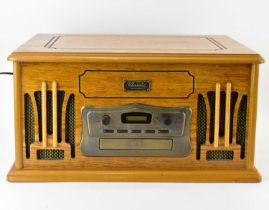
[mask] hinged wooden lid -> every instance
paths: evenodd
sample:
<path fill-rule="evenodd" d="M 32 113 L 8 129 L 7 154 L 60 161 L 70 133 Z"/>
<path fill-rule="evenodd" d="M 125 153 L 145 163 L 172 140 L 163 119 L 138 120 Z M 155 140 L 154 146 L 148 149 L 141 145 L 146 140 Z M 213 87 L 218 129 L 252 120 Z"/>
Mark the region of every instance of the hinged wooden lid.
<path fill-rule="evenodd" d="M 226 36 L 177 36 L 129 35 L 94 35 L 54 34 L 38 34 L 21 46 L 10 55 L 8 59 L 13 61 L 46 62 L 111 62 L 115 61 L 120 62 L 159 62 L 202 63 L 262 63 L 263 61 L 260 55 L 248 48 Z"/>

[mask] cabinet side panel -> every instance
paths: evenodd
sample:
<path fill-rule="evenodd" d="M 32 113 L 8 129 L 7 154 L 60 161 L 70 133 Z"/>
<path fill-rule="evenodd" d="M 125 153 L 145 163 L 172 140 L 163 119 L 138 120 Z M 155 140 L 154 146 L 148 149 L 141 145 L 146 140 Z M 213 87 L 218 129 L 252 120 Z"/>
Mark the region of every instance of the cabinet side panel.
<path fill-rule="evenodd" d="M 22 101 L 21 82 L 21 66 L 19 62 L 14 62 L 13 66 L 14 74 L 14 114 L 15 120 L 14 118 L 15 136 L 15 165 L 16 169 L 20 169 L 23 167 L 22 156 L 22 130 Z"/>
<path fill-rule="evenodd" d="M 250 94 L 250 99 L 248 103 L 249 107 L 248 112 L 248 120 L 247 118 L 248 126 L 248 130 L 247 137 L 248 141 L 247 162 L 247 168 L 251 170 L 254 166 L 254 160 L 255 146 L 256 126 L 257 111 L 258 91 L 258 83 L 259 71 L 259 67 L 257 64 L 253 64 L 252 67 L 251 71 L 250 86 L 250 91 L 249 96 Z"/>

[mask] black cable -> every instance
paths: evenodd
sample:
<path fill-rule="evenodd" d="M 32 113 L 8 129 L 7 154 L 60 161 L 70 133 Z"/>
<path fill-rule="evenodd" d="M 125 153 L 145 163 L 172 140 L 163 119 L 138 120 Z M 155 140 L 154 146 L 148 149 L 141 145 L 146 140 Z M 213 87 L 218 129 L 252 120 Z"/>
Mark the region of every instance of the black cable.
<path fill-rule="evenodd" d="M 13 73 L 11 72 L 0 72 L 0 75 L 13 75 Z"/>

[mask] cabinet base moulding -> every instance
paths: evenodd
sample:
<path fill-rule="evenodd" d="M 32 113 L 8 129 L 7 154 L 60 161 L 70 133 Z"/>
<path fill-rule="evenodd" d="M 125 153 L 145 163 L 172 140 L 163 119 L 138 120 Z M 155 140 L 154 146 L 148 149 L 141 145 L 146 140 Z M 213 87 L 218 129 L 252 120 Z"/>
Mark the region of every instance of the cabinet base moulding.
<path fill-rule="evenodd" d="M 174 170 L 31 170 L 21 169 L 17 170 L 14 165 L 9 172 L 7 177 L 8 181 L 13 182 L 254 182 L 261 182 L 261 176 L 256 168 L 243 170 Z"/>

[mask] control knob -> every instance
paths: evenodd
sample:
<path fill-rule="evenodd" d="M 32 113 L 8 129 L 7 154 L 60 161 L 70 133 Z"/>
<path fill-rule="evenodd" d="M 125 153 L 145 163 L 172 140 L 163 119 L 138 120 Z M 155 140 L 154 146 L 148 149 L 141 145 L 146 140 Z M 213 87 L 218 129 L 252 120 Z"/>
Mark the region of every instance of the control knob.
<path fill-rule="evenodd" d="M 172 123 L 171 117 L 169 115 L 165 115 L 164 118 L 164 124 L 168 126 L 169 125 Z"/>
<path fill-rule="evenodd" d="M 107 115 L 103 115 L 102 120 L 102 124 L 104 125 L 108 125 L 110 122 L 110 116 L 106 114 Z"/>

